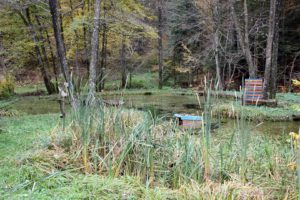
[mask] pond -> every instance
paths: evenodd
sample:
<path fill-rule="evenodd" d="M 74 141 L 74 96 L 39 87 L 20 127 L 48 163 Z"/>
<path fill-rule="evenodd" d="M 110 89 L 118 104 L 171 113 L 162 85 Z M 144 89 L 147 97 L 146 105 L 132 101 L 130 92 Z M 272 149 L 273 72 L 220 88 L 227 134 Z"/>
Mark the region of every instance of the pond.
<path fill-rule="evenodd" d="M 145 95 L 137 94 L 123 95 L 122 97 L 119 95 L 106 95 L 102 98 L 108 100 L 117 99 L 121 99 L 125 102 L 124 106 L 128 108 L 132 108 L 145 111 L 150 112 L 154 115 L 167 118 L 168 119 L 172 118 L 174 113 L 181 113 L 201 115 L 203 108 L 204 99 L 201 96 L 198 101 L 197 97 L 192 95 L 186 95 L 169 93 L 167 94 L 151 94 Z M 23 97 L 13 103 L 10 107 L 22 113 L 33 114 L 59 113 L 59 105 L 55 97 L 41 97 Z M 275 122 L 266 121 L 262 123 L 256 122 L 249 122 L 249 124 L 252 128 L 251 129 L 261 133 L 275 135 L 287 134 L 292 131 L 297 132 L 300 126 L 300 121 Z M 222 124 L 221 128 L 229 128 L 233 126 L 234 120 L 226 119 L 222 119 Z"/>

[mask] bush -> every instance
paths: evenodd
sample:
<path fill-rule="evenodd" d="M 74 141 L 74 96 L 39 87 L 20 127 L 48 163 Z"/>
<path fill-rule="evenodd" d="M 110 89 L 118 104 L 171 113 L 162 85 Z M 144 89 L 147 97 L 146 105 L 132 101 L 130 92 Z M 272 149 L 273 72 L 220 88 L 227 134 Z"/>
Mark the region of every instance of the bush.
<path fill-rule="evenodd" d="M 14 91 L 15 85 L 12 77 L 9 76 L 7 77 L 2 80 L 0 80 L 0 99 L 7 98 L 13 95 L 14 93 Z"/>

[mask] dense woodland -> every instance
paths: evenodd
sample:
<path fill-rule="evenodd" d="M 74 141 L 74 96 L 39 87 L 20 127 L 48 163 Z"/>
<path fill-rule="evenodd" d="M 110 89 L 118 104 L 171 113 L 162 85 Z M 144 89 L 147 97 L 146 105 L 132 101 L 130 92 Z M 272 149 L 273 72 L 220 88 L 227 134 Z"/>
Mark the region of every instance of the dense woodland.
<path fill-rule="evenodd" d="M 296 0 L 274 0 L 264 1 L 258 0 L 228 1 L 216 0 L 212 1 L 198 0 L 103 0 L 99 1 L 85 0 L 61 0 L 57 1 L 29 0 L 20 1 L 8 0 L 1 0 L 0 5 L 0 37 L 1 75 L 13 74 L 19 82 L 28 79 L 42 79 L 49 94 L 56 93 L 58 86 L 63 79 L 70 80 L 76 90 L 86 83 L 89 78 L 95 82 L 96 90 L 100 91 L 104 89 L 106 80 L 120 80 L 120 87 L 131 86 L 130 80 L 135 74 L 151 71 L 158 71 L 157 85 L 161 89 L 163 85 L 176 86 L 189 86 L 200 87 L 204 76 L 212 77 L 222 90 L 238 89 L 244 77 L 265 78 L 265 97 L 273 98 L 279 85 L 283 91 L 292 91 L 291 80 L 299 78 L 300 46 L 300 3 Z"/>

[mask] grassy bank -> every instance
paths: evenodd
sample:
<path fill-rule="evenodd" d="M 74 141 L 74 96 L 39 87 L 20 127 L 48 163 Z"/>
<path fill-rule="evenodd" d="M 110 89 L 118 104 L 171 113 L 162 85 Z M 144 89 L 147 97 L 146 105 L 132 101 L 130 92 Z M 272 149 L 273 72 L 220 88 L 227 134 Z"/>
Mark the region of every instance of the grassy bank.
<path fill-rule="evenodd" d="M 97 106 L 96 110 L 83 107 L 80 112 L 80 117 L 76 119 L 72 117 L 68 119 L 65 132 L 59 122 L 58 115 L 54 114 L 21 116 L 1 119 L 0 150 L 1 159 L 0 178 L 0 196 L 6 199 L 70 199 L 74 198 L 129 199 L 268 199 L 296 198 L 296 180 L 295 171 L 287 166 L 295 161 L 294 153 L 288 135 L 278 136 L 268 136 L 256 133 L 256 130 L 245 121 L 239 120 L 233 123 L 231 127 L 219 129 L 213 133 L 208 129 L 192 134 L 189 130 L 183 131 L 177 128 L 174 123 L 151 118 L 147 113 L 124 109 L 114 109 Z"/>
<path fill-rule="evenodd" d="M 233 119 L 240 116 L 242 109 L 245 113 L 245 117 L 250 120 L 255 121 L 292 121 L 296 116 L 300 116 L 300 111 L 297 104 L 291 105 L 286 105 L 279 107 L 273 108 L 262 106 L 242 106 L 240 102 L 231 101 L 231 102 L 224 103 L 220 103 L 214 110 L 214 112 L 220 114 L 222 117 L 227 118 L 233 118 Z"/>

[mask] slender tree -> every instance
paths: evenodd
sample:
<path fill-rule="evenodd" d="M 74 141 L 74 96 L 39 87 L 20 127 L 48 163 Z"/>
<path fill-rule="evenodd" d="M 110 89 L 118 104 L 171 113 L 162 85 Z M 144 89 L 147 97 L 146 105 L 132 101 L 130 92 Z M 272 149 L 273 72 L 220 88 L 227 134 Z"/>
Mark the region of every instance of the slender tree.
<path fill-rule="evenodd" d="M 102 34 L 102 42 L 101 57 L 100 68 L 100 72 L 99 77 L 97 81 L 98 91 L 100 91 L 101 92 L 104 88 L 104 84 L 105 82 L 104 77 L 105 69 L 107 66 L 107 51 L 108 33 L 107 35 L 108 29 L 108 25 L 106 21 L 107 19 L 107 15 L 108 9 L 107 0 L 104 0 L 103 3 L 104 12 L 103 13 L 103 22 L 102 29 L 103 27 Z"/>
<path fill-rule="evenodd" d="M 163 87 L 163 5 L 162 0 L 157 0 L 157 4 L 158 22 L 158 56 L 159 74 L 159 87 L 157 88 L 162 89 Z"/>
<path fill-rule="evenodd" d="M 121 84 L 122 88 L 125 88 L 126 87 L 127 73 L 126 56 L 126 50 L 125 37 L 123 34 L 122 42 L 122 46 L 120 52 L 120 63 L 122 70 L 122 79 Z"/>
<path fill-rule="evenodd" d="M 52 64 L 53 71 L 55 78 L 55 88 L 57 92 L 58 90 L 58 75 L 59 75 L 58 73 L 59 69 L 57 68 L 56 61 L 53 51 L 53 50 L 50 39 L 47 29 L 44 29 L 43 31 L 42 25 L 40 21 L 40 17 L 37 15 L 35 15 L 35 18 L 39 27 L 40 27 L 39 30 L 41 35 L 42 35 L 44 31 L 45 32 L 47 44 L 50 51 L 50 53 Z"/>
<path fill-rule="evenodd" d="M 221 90 L 223 90 L 222 77 L 221 79 L 220 57 L 219 52 L 220 44 L 220 40 L 219 36 L 220 28 L 220 17 L 219 8 L 220 4 L 219 0 L 215 0 L 213 11 L 214 30 L 214 53 L 216 69 L 216 73 L 218 84 L 218 88 Z"/>
<path fill-rule="evenodd" d="M 272 57 L 273 47 L 275 28 L 276 9 L 277 0 L 271 0 L 270 3 L 270 10 L 269 21 L 268 34 L 266 52 L 266 60 L 264 78 L 264 98 L 268 99 L 269 98 L 269 94 L 268 93 L 270 89 L 271 72 L 272 64 Z"/>
<path fill-rule="evenodd" d="M 91 45 L 92 49 L 91 50 L 91 57 L 89 69 L 89 93 L 90 97 L 94 98 L 96 90 L 96 81 L 97 77 L 96 70 L 98 58 L 99 43 L 99 39 L 100 21 L 101 1 L 102 0 L 96 0 L 95 3 L 94 23 L 93 33 L 92 34 Z"/>
<path fill-rule="evenodd" d="M 77 111 L 77 103 L 73 93 L 73 87 L 69 72 L 69 69 L 67 60 L 65 50 L 64 40 L 63 40 L 59 22 L 58 17 L 57 2 L 58 4 L 57 0 L 49 0 L 49 6 L 52 19 L 52 26 L 53 26 L 57 52 L 60 63 L 61 69 L 62 72 L 66 82 L 68 83 L 68 92 L 70 97 L 72 108 Z"/>
<path fill-rule="evenodd" d="M 34 44 L 34 47 L 37 58 L 37 63 L 41 71 L 41 72 L 44 82 L 46 88 L 48 93 L 51 94 L 55 93 L 56 91 L 54 84 L 51 82 L 51 78 L 48 71 L 47 67 L 49 67 L 49 63 L 47 57 L 43 43 L 40 41 L 35 29 L 31 19 L 30 7 L 27 7 L 25 10 L 25 15 L 21 12 L 23 11 L 17 11 L 18 14 L 21 18 L 24 24 L 28 27 L 30 35 Z M 43 51 L 44 59 L 44 61 L 42 57 L 42 53 L 39 44 L 41 44 L 41 47 Z"/>
<path fill-rule="evenodd" d="M 257 67 L 253 61 L 253 57 L 250 49 L 249 38 L 249 29 L 248 9 L 247 0 L 244 0 L 244 18 L 245 24 L 244 28 L 245 32 L 244 35 L 242 34 L 241 25 L 240 25 L 238 17 L 237 17 L 234 5 L 234 1 L 232 0 L 229 1 L 230 5 L 231 13 L 233 19 L 237 34 L 238 41 L 245 57 L 248 65 L 249 73 L 250 78 L 255 78 L 257 75 Z"/>
<path fill-rule="evenodd" d="M 282 5 L 282 0 L 277 0 L 276 12 L 275 17 L 275 26 L 274 31 L 275 31 L 274 35 L 274 39 L 272 53 L 273 54 L 272 59 L 272 63 L 271 74 L 272 74 L 270 82 L 270 98 L 275 100 L 277 88 L 278 70 L 278 57 L 279 39 L 280 20 L 281 15 Z"/>

